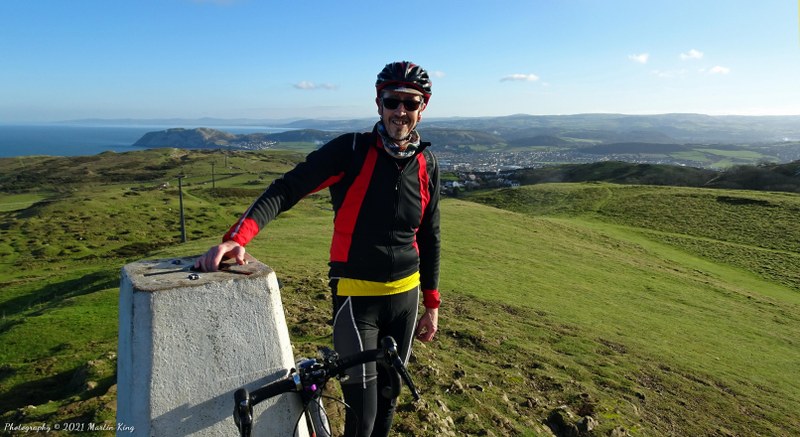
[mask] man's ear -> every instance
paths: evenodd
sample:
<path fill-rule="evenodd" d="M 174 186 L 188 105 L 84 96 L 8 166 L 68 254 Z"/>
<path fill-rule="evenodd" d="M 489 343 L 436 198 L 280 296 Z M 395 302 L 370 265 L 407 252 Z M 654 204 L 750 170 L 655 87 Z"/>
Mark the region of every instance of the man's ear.
<path fill-rule="evenodd" d="M 382 110 L 383 108 L 382 103 L 380 97 L 376 97 L 375 101 L 377 106 L 378 112 L 379 115 L 382 116 Z"/>

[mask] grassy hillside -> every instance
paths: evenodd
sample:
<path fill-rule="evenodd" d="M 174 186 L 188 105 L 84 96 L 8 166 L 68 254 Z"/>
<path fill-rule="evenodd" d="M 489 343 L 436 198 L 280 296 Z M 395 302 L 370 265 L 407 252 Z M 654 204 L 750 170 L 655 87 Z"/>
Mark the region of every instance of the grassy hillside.
<path fill-rule="evenodd" d="M 660 164 L 637 164 L 618 161 L 605 161 L 586 164 L 569 164 L 516 170 L 506 173 L 507 177 L 519 181 L 521 185 L 528 185 L 551 182 L 610 182 L 620 184 L 656 185 L 667 186 L 688 186 L 688 187 L 767 191 L 781 191 L 795 193 L 800 193 L 800 160 L 784 164 L 768 164 L 736 166 L 720 171 L 691 167 Z"/>
<path fill-rule="evenodd" d="M 411 369 L 424 401 L 411 406 L 404 391 L 396 427 L 398 435 L 551 435 L 550 426 L 566 434 L 581 417 L 591 416 L 595 429 L 586 435 L 671 436 L 675 435 L 790 436 L 800 431 L 800 347 L 800 259 L 798 254 L 800 195 L 778 193 L 584 183 L 550 184 L 479 193 L 469 200 L 446 199 L 442 204 L 443 238 L 441 332 L 433 344 L 416 346 Z M 219 153 L 163 150 L 78 158 L 33 158 L 0 161 L 0 408 L 4 422 L 27 423 L 66 421 L 114 423 L 118 272 L 122 265 L 133 260 L 198 254 L 211 246 L 270 180 L 288 168 L 299 155 L 267 153 Z M 314 195 L 277 220 L 249 246 L 252 254 L 273 267 L 284 285 L 283 299 L 294 345 L 303 354 L 329 342 L 326 262 L 332 216 L 325 195 Z M 176 178 L 181 171 L 188 176 L 183 181 L 189 243 L 179 243 Z M 211 186 L 211 161 L 216 162 L 215 188 Z"/>

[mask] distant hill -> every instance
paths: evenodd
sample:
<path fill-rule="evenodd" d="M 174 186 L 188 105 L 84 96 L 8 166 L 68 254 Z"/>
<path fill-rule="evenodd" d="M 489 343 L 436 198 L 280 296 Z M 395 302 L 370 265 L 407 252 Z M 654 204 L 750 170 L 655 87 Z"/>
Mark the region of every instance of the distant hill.
<path fill-rule="evenodd" d="M 622 162 L 613 161 L 587 164 L 571 164 L 533 169 L 523 169 L 509 172 L 509 178 L 517 180 L 523 185 L 559 182 L 610 182 L 622 184 L 638 184 L 703 187 L 711 180 L 720 177 L 720 173 L 712 170 L 668 165 L 644 164 L 634 164 Z"/>
<path fill-rule="evenodd" d="M 679 186 L 705 188 L 740 189 L 767 191 L 779 191 L 800 193 L 800 161 L 783 164 L 764 164 L 756 166 L 743 165 L 720 171 L 681 166 L 652 164 L 640 164 L 612 161 L 587 164 L 572 164 L 532 169 L 524 169 L 507 172 L 507 176 L 525 185 L 558 182 L 609 182 L 621 184 L 639 184 L 665 186 Z"/>
<path fill-rule="evenodd" d="M 173 128 L 165 130 L 147 133 L 134 144 L 134 147 L 150 148 L 165 147 L 194 148 L 200 148 L 219 147 L 226 146 L 236 141 L 237 135 L 232 134 L 218 130 L 207 128 L 186 129 L 182 128 Z"/>
<path fill-rule="evenodd" d="M 438 147 L 451 146 L 479 146 L 504 144 L 505 140 L 500 136 L 478 130 L 468 129 L 459 129 L 430 127 L 424 129 L 420 127 L 420 134 L 423 140 L 430 142 Z"/>
<path fill-rule="evenodd" d="M 563 147 L 573 145 L 574 142 L 550 135 L 535 135 L 537 136 L 517 138 L 508 141 L 508 145 L 515 148 L 536 147 Z"/>
<path fill-rule="evenodd" d="M 588 147 L 578 149 L 579 152 L 584 153 L 601 155 L 618 154 L 665 154 L 689 150 L 692 148 L 678 144 L 650 143 L 632 142 L 630 143 L 616 143 L 604 144 Z"/>
<path fill-rule="evenodd" d="M 219 130 L 208 128 L 185 129 L 180 127 L 147 133 L 135 143 L 133 147 L 148 148 L 173 147 L 188 149 L 203 149 L 224 147 L 245 150 L 260 150 L 272 148 L 283 142 L 296 142 L 321 144 L 330 140 L 339 135 L 338 133 L 311 129 L 291 130 L 285 132 L 273 133 L 233 134 Z"/>
<path fill-rule="evenodd" d="M 736 144 L 752 142 L 768 142 L 800 139 L 800 116 L 714 116 L 695 114 L 628 115 L 622 114 L 577 114 L 573 115 L 514 115 L 505 117 L 441 119 L 425 121 L 425 127 L 467 128 L 492 132 L 508 140 L 517 138 L 544 135 L 575 138 L 603 142 L 717 143 Z"/>
<path fill-rule="evenodd" d="M 266 140 L 280 142 L 307 142 L 318 143 L 330 141 L 341 134 L 340 132 L 332 131 L 323 131 L 315 129 L 298 129 L 278 133 L 264 134 L 253 134 L 245 136 L 255 138 L 262 137 Z"/>

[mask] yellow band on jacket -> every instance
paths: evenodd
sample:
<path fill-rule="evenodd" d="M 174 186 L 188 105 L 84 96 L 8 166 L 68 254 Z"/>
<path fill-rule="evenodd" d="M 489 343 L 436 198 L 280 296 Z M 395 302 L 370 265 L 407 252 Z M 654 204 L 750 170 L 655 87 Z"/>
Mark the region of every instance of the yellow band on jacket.
<path fill-rule="evenodd" d="M 390 282 L 377 282 L 345 278 L 339 278 L 337 289 L 337 294 L 343 296 L 379 296 L 396 294 L 408 291 L 420 285 L 420 274 L 417 272 L 405 278 Z"/>

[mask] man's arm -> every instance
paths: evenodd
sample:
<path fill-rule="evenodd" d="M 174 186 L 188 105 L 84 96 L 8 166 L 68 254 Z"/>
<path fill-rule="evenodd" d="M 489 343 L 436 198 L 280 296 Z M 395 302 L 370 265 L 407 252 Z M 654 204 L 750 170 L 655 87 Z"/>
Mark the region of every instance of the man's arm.
<path fill-rule="evenodd" d="M 415 334 L 420 341 L 427 342 L 432 340 L 438 329 L 438 311 L 440 300 L 438 286 L 440 259 L 440 248 L 441 244 L 439 208 L 440 186 L 438 164 L 433 154 L 429 154 L 431 167 L 429 171 L 430 177 L 430 201 L 424 214 L 422 222 L 417 236 L 418 245 L 420 252 L 420 265 L 421 285 L 425 312 L 418 322 Z"/>
<path fill-rule="evenodd" d="M 223 243 L 213 246 L 195 262 L 195 268 L 205 271 L 217 271 L 220 263 L 223 259 L 232 258 L 239 264 L 244 264 L 245 245 L 257 235 L 263 227 L 282 212 L 289 209 L 307 195 L 335 183 L 342 175 L 344 166 L 350 158 L 347 139 L 343 134 L 307 156 L 305 161 L 301 163 L 278 179 L 272 182 L 265 192 L 257 199 L 223 237 Z"/>

